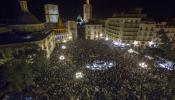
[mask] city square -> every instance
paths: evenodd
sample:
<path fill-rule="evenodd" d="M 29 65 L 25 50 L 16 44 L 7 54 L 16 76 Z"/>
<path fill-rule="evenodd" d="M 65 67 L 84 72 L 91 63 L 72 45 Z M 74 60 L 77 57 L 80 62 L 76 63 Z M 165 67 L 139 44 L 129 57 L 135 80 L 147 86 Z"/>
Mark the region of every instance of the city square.
<path fill-rule="evenodd" d="M 174 72 L 154 66 L 154 62 L 149 60 L 143 56 L 144 57 L 137 56 L 133 56 L 133 54 L 128 53 L 129 48 L 125 48 L 128 50 L 121 50 L 115 47 L 111 48 L 109 44 L 104 40 L 97 41 L 85 40 L 81 40 L 77 41 L 72 41 L 60 45 L 60 46 L 56 47 L 51 58 L 49 66 L 49 70 L 40 77 L 42 82 L 38 84 L 41 88 L 46 89 L 47 93 L 48 93 L 48 97 L 53 99 L 60 98 L 61 100 L 70 99 L 77 99 L 84 100 L 89 99 L 87 100 L 100 99 L 98 100 L 118 99 L 122 98 L 125 99 L 129 98 L 131 99 L 142 98 L 146 97 L 148 99 L 153 97 L 151 96 L 160 97 L 160 95 L 156 95 L 158 91 L 163 96 L 171 98 L 173 91 L 173 87 L 170 80 L 168 80 L 169 75 L 173 75 Z M 92 68 L 88 68 L 85 66 L 91 62 L 98 60 L 100 64 L 101 63 L 105 64 L 99 61 L 114 61 L 116 65 L 106 69 Z M 64 55 L 65 59 L 60 61 L 59 57 L 60 55 Z M 61 50 L 62 45 L 66 46 L 68 48 Z M 160 85 L 159 90 L 155 89 L 159 85 Z M 139 95 L 140 97 L 136 97 Z M 44 80 L 47 79 L 47 81 Z"/>
<path fill-rule="evenodd" d="M 0 100 L 175 100 L 175 21 L 173 9 L 175 9 L 174 2 L 150 0 L 79 0 L 3 0 L 0 4 L 1 9 L 0 13 Z"/>

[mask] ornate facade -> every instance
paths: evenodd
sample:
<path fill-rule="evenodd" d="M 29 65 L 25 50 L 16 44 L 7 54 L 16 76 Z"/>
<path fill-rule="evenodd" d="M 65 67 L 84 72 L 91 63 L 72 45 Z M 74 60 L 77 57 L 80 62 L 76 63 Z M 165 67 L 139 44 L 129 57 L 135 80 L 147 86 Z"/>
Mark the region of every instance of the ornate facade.
<path fill-rule="evenodd" d="M 20 16 L 19 17 L 15 19 L 15 21 L 13 25 L 7 25 L 6 27 L 10 28 L 11 31 L 1 31 L 0 34 L 0 64 L 2 64 L 12 59 L 21 59 L 22 54 L 23 55 L 28 56 L 32 59 L 33 54 L 30 52 L 35 51 L 39 51 L 37 52 L 43 51 L 43 55 L 47 58 L 50 58 L 51 54 L 55 47 L 55 35 L 52 30 L 49 30 L 45 29 L 44 24 L 39 21 L 35 16 L 30 13 L 27 7 L 27 1 L 25 0 L 20 0 L 21 12 Z"/>
<path fill-rule="evenodd" d="M 59 17 L 58 22 L 56 25 L 55 29 L 53 29 L 54 34 L 55 32 L 56 38 L 57 43 L 65 42 L 71 39 L 72 39 L 72 35 L 68 33 L 68 31 L 66 27 L 63 23 L 61 17 Z"/>

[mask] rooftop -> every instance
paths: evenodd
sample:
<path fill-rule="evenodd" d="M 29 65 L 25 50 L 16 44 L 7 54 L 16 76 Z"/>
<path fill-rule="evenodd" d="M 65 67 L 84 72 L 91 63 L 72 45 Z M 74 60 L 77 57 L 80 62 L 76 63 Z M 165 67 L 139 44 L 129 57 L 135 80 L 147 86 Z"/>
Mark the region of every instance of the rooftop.
<path fill-rule="evenodd" d="M 14 20 L 13 24 L 40 24 L 41 23 L 34 15 L 29 12 L 21 12 L 18 17 Z"/>
<path fill-rule="evenodd" d="M 45 30 L 45 31 L 30 33 L 19 33 L 15 32 L 17 33 L 13 32 L 8 32 L 0 33 L 0 45 L 6 45 L 10 44 L 23 43 L 30 42 L 39 41 L 47 37 L 51 32 L 52 31 Z"/>

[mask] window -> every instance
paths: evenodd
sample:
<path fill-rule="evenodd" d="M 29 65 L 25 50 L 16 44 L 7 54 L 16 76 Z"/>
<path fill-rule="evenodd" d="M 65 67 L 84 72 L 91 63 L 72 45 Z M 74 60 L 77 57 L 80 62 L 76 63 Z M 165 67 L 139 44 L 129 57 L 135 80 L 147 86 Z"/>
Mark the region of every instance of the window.
<path fill-rule="evenodd" d="M 154 31 L 153 27 L 152 26 L 151 31 Z"/>
<path fill-rule="evenodd" d="M 18 50 L 18 54 L 22 54 L 24 52 L 22 50 Z"/>
<path fill-rule="evenodd" d="M 12 54 L 14 58 L 18 58 L 19 57 L 16 51 L 15 50 Z"/>
<path fill-rule="evenodd" d="M 0 59 L 3 59 L 3 55 L 0 51 Z"/>
<path fill-rule="evenodd" d="M 140 27 L 140 30 L 142 30 L 142 27 Z"/>
<path fill-rule="evenodd" d="M 146 27 L 145 30 L 146 31 L 149 29 Z"/>

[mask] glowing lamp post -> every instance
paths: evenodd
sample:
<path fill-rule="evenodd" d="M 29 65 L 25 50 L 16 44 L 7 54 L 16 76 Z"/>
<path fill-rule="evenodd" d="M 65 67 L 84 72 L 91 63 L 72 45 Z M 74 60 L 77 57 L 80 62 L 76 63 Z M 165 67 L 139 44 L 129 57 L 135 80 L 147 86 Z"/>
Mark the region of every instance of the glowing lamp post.
<path fill-rule="evenodd" d="M 72 38 L 72 36 L 67 37 L 71 40 Z"/>
<path fill-rule="evenodd" d="M 100 36 L 101 37 L 104 35 L 101 33 Z"/>
<path fill-rule="evenodd" d="M 107 41 L 110 39 L 107 37 L 104 39 Z"/>
<path fill-rule="evenodd" d="M 65 60 L 65 56 L 63 55 L 62 55 L 58 58 L 61 60 Z"/>
<path fill-rule="evenodd" d="M 100 36 L 96 35 L 96 39 L 97 38 Z"/>
<path fill-rule="evenodd" d="M 138 41 L 134 41 L 134 43 L 133 43 L 135 47 L 138 46 L 139 46 L 139 42 Z"/>
<path fill-rule="evenodd" d="M 128 52 L 130 53 L 134 53 L 134 50 L 133 49 L 129 49 Z"/>
<path fill-rule="evenodd" d="M 146 64 L 143 62 L 141 62 L 140 64 L 139 62 L 139 66 L 143 68 L 147 68 L 148 67 L 147 64 Z"/>
<path fill-rule="evenodd" d="M 77 72 L 75 75 L 76 80 L 77 79 L 79 79 L 83 78 L 83 73 L 81 72 Z"/>
<path fill-rule="evenodd" d="M 66 45 L 65 47 L 64 45 L 60 48 L 65 49 L 66 49 Z"/>
<path fill-rule="evenodd" d="M 68 41 L 64 40 L 63 39 L 63 43 L 66 43 Z"/>

